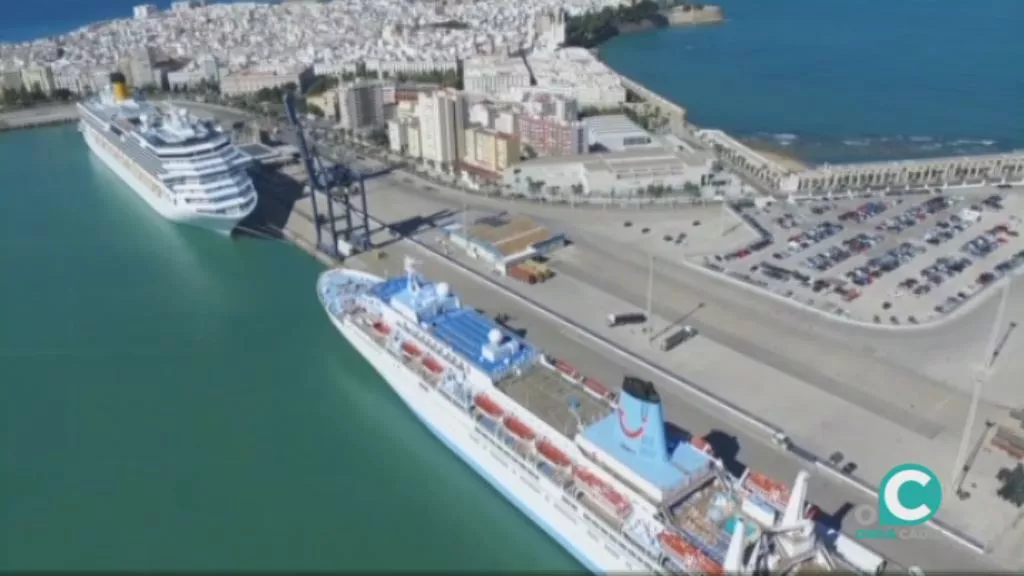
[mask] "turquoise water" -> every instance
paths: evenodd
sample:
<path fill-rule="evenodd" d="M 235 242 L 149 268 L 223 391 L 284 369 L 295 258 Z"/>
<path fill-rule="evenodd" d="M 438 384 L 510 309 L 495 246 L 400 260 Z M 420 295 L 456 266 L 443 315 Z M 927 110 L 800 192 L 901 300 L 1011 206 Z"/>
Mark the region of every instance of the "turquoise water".
<path fill-rule="evenodd" d="M 788 0 L 780 3 L 757 0 L 721 0 L 730 21 L 720 26 L 689 29 L 676 28 L 618 37 L 601 48 L 602 58 L 612 67 L 687 107 L 693 123 L 721 128 L 785 148 L 817 161 L 842 161 L 905 156 L 973 153 L 1024 147 L 1024 2 L 1013 0 L 899 0 Z"/>
<path fill-rule="evenodd" d="M 175 226 L 161 219 L 90 154 L 73 127 L 0 134 L 0 422 L 0 570 L 271 570 L 580 571 L 577 563 L 431 436 L 375 373 L 340 337 L 318 305 L 314 285 L 320 267 L 311 258 L 286 244 L 250 239 L 229 241 L 204 231 Z"/>

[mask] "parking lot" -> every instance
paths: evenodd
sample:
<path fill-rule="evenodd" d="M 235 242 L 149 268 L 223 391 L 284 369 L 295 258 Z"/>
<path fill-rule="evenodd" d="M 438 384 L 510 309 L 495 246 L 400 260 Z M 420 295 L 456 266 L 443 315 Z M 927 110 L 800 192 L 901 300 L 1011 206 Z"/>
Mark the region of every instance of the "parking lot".
<path fill-rule="evenodd" d="M 1019 234 L 1023 205 L 1015 192 L 992 188 L 952 193 L 935 192 L 886 198 L 825 199 L 808 202 L 737 206 L 735 210 L 762 238 L 743 247 L 700 259 L 706 266 L 776 293 L 832 313 L 867 322 L 892 325 L 922 323 L 952 312 L 1004 275 L 1024 264 L 1024 243 Z"/>

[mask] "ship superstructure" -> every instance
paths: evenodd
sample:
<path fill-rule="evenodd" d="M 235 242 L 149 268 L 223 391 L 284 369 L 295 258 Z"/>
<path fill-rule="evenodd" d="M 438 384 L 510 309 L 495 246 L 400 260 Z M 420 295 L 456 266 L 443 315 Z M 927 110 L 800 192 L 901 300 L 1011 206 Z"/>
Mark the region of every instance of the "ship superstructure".
<path fill-rule="evenodd" d="M 627 571 L 690 574 L 746 573 L 758 574 L 837 570 L 876 574 L 884 570 L 885 560 L 856 542 L 804 516 L 808 474 L 799 474 L 792 488 L 748 469 L 739 479 L 729 473 L 704 439 L 683 438 L 666 428 L 659 394 L 651 382 L 627 377 L 618 396 L 565 363 L 545 355 L 527 341 L 463 304 L 446 283 L 430 283 L 418 274 L 412 261 L 407 260 L 405 276 L 386 279 L 347 269 L 326 271 L 318 281 L 318 294 L 333 323 L 382 376 L 435 435 L 584 564 L 595 573 Z"/>
<path fill-rule="evenodd" d="M 99 95 L 78 104 L 81 131 L 91 150 L 157 212 L 170 220 L 229 234 L 237 224 L 256 208 L 257 194 L 248 173 L 251 158 L 236 147 L 227 134 L 215 123 L 194 118 L 184 109 L 164 109 L 138 97 L 130 97 L 122 74 L 111 74 L 111 85 Z"/>

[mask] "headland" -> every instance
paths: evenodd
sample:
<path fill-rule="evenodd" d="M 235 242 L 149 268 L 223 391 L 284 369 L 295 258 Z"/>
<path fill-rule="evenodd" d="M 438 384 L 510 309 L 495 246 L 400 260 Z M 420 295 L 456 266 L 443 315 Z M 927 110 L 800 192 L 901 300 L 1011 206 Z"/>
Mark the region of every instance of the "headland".
<path fill-rule="evenodd" d="M 567 21 L 566 36 L 566 45 L 588 48 L 594 48 L 618 35 L 642 32 L 661 28 L 716 24 L 725 21 L 724 13 L 720 6 L 685 3 L 679 3 L 649 0 L 642 0 L 634 4 L 622 5 L 593 12 L 588 12 L 572 17 Z"/>

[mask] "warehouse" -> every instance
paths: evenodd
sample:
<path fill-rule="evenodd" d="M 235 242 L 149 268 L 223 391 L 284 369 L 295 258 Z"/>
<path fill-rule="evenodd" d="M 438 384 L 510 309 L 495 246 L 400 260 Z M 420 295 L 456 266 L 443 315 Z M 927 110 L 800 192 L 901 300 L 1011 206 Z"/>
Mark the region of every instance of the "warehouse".
<path fill-rule="evenodd" d="M 546 255 L 565 245 L 567 240 L 564 234 L 555 234 L 528 217 L 517 215 L 499 214 L 478 219 L 466 228 L 459 224 L 450 225 L 445 228 L 451 244 L 463 250 L 473 258 L 485 261 L 496 271 L 503 274 L 507 273 L 509 267 L 528 259 Z"/>
<path fill-rule="evenodd" d="M 656 145 L 648 132 L 625 115 L 617 114 L 615 115 L 601 115 L 585 118 L 583 121 L 589 147 L 594 152 L 618 152 L 637 149 Z"/>

